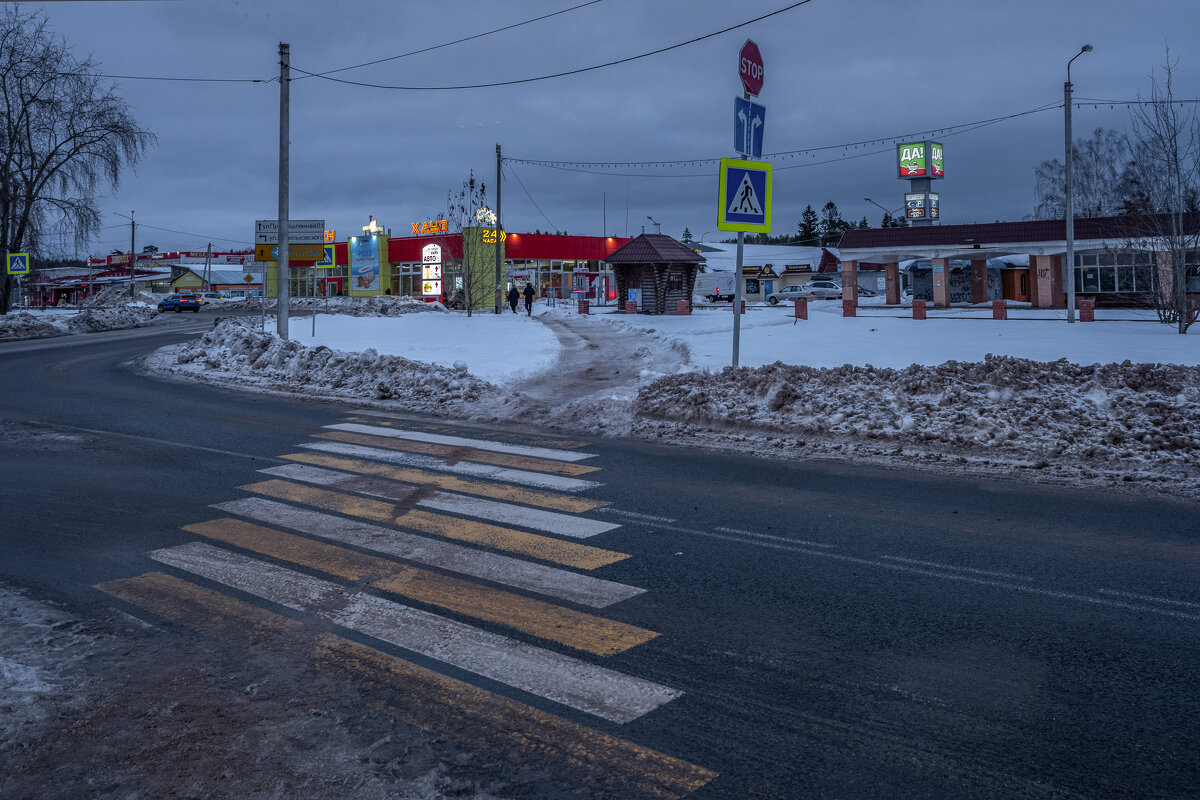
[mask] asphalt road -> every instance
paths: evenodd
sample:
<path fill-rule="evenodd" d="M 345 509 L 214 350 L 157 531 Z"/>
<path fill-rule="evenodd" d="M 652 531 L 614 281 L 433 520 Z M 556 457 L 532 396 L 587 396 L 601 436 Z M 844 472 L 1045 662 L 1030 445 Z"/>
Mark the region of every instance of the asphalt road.
<path fill-rule="evenodd" d="M 4 385 L 0 429 L 0 580 L 99 620 L 123 611 L 155 625 L 135 635 L 139 646 L 219 651 L 226 664 L 268 656 L 280 675 L 298 650 L 279 650 L 262 631 L 293 624 L 341 637 L 324 660 L 354 675 L 340 710 L 369 706 L 463 747 L 463 795 L 484 791 L 471 765 L 504 776 L 496 797 L 897 798 L 1196 797 L 1200 783 L 1200 511 L 1195 504 L 820 462 L 789 463 L 533 429 L 489 429 L 368 413 L 324 403 L 256 396 L 138 376 L 126 362 L 156 347 L 192 337 L 212 319 L 183 315 L 146 330 L 0 345 L 0 381 Z M 601 468 L 576 477 L 599 483 L 576 494 L 607 503 L 579 516 L 620 525 L 585 540 L 587 546 L 626 556 L 597 567 L 566 569 L 646 591 L 599 609 L 559 598 L 557 604 L 658 634 L 635 646 L 600 656 L 457 609 L 447 617 L 679 693 L 647 711 L 628 711 L 619 687 L 600 699 L 617 709 L 607 716 L 555 697 L 534 668 L 510 681 L 469 660 L 460 662 L 338 622 L 345 608 L 299 607 L 264 598 L 253 585 L 230 589 L 224 573 L 203 576 L 150 554 L 202 540 L 184 527 L 222 516 L 211 505 L 267 493 L 350 520 L 376 513 L 361 484 L 340 507 L 297 482 L 247 489 L 336 424 L 468 439 L 443 460 L 448 469 L 472 461 L 471 441 L 594 454 L 578 463 Z M 248 638 L 187 613 L 247 614 L 246 605 L 267 613 Z M 515 538 L 510 545 L 468 540 L 468 550 L 521 552 L 544 564 L 560 559 Z M 538 725 L 505 740 L 456 722 L 467 707 L 485 725 Z M 426 567 L 436 577 L 463 577 L 445 564 L 394 555 L 389 562 Z M 470 582 L 530 599 L 539 593 L 475 574 Z M 146 789 L 150 779 L 133 771 L 104 791 Z M 463 516 L 450 510 L 453 530 L 435 530 L 432 538 L 465 537 Z M 452 709 L 430 722 L 421 715 L 436 695 Z M 411 606 L 444 611 L 451 601 L 428 595 Z M 392 513 L 410 514 L 421 493 L 398 498 Z M 236 796 L 199 778 L 197 795 Z M 204 591 L 186 613 L 172 597 Z M 561 723 L 563 740 L 529 741 Z M 207 604 L 216 596 L 237 600 L 239 611 Z M 20 762 L 25 770 L 53 769 L 46 760 Z M 506 527 L 526 535 L 538 525 L 519 521 Z M 496 753 L 497 762 L 469 760 L 476 751 Z M 310 566 L 299 572 L 308 578 L 330 571 Z M 354 557 L 377 551 L 351 544 Z M 623 779 L 644 768 L 659 774 Z M 311 787 L 294 796 L 326 796 Z"/>

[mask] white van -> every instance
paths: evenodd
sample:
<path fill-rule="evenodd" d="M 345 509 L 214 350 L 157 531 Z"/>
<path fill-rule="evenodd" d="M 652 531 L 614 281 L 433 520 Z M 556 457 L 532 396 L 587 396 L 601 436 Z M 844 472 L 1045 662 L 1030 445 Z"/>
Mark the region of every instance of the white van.
<path fill-rule="evenodd" d="M 711 301 L 722 301 L 733 302 L 735 290 L 734 273 L 730 272 L 715 272 L 711 273 L 702 273 L 697 276 L 693 293 Z"/>

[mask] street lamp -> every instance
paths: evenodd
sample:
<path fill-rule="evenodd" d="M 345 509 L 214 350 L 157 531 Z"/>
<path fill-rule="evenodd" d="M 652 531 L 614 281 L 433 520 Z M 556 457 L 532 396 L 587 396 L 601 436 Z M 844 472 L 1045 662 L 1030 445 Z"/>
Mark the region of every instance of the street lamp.
<path fill-rule="evenodd" d="M 904 210 L 904 205 L 894 211 L 887 209 L 882 205 L 868 197 L 862 198 L 867 202 L 868 202 L 880 208 L 886 213 L 890 215 L 898 211 Z"/>
<path fill-rule="evenodd" d="M 1084 44 L 1078 53 L 1067 62 L 1067 79 L 1064 85 L 1065 140 L 1065 229 L 1066 251 L 1067 315 L 1068 323 L 1075 323 L 1075 302 L 1074 243 L 1073 182 L 1072 169 L 1073 165 L 1072 128 L 1071 124 L 1072 88 L 1070 77 L 1070 67 L 1072 62 L 1082 54 L 1092 51 L 1092 45 Z"/>
<path fill-rule="evenodd" d="M 661 231 L 661 225 L 651 217 L 647 215 L 647 219 L 650 220 L 655 227 L 655 233 L 660 235 Z"/>

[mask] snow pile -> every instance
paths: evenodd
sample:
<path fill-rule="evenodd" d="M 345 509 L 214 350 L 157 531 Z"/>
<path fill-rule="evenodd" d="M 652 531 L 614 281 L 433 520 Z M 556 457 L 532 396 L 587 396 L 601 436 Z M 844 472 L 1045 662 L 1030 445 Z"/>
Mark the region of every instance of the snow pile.
<path fill-rule="evenodd" d="M 134 301 L 130 301 L 130 292 L 128 286 L 113 285 L 83 299 L 79 306 L 86 308 L 100 308 L 116 306 L 124 306 L 133 302 L 139 302 L 155 306 L 164 295 L 145 292 L 139 292 Z"/>
<path fill-rule="evenodd" d="M 430 365 L 368 349 L 360 353 L 348 353 L 323 346 L 309 347 L 257 330 L 254 321 L 240 317 L 220 320 L 213 330 L 191 343 L 164 348 L 147 357 L 149 367 L 215 383 L 235 384 L 253 388 L 361 401 L 369 400 L 396 401 L 409 410 L 445 414 L 453 406 L 472 402 L 498 391 L 497 387 L 468 374 L 464 364 L 453 368 Z"/>
<path fill-rule="evenodd" d="M 147 324 L 158 315 L 157 309 L 142 303 L 133 303 L 126 305 L 86 310 L 79 314 L 60 318 L 68 333 L 86 333 L 140 327 Z"/>
<path fill-rule="evenodd" d="M 38 316 L 24 312 L 18 312 L 0 316 L 0 340 L 39 338 L 63 335 L 66 331 L 52 322 L 54 318 Z"/>
<path fill-rule="evenodd" d="M 348 296 L 324 298 L 316 298 L 318 314 L 334 314 L 361 317 L 391 317 L 414 313 L 437 311 L 445 312 L 445 307 L 439 303 L 427 303 L 411 297 L 401 296 L 380 295 L 365 297 Z M 256 311 L 262 309 L 262 298 L 255 298 L 221 302 L 219 308 L 223 310 L 243 310 Z M 312 311 L 313 297 L 294 297 L 289 299 L 288 308 L 290 312 Z M 267 297 L 265 309 L 271 315 L 277 307 L 277 299 Z"/>
<path fill-rule="evenodd" d="M 1200 462 L 1200 367 L 1124 363 L 1083 366 L 1062 360 L 1049 363 L 989 354 L 983 362 L 947 362 L 934 367 L 914 365 L 901 369 L 850 366 L 819 368 L 781 364 L 667 376 L 641 389 L 634 410 L 643 419 L 703 426 L 709 429 L 784 436 L 792 446 L 808 444 L 844 455 L 898 455 L 942 459 L 1002 461 L 1039 469 L 1055 465 L 1083 465 L 1083 477 L 1095 477 L 1098 471 L 1129 481 L 1145 470 L 1158 474 L 1194 469 Z M 1193 493 L 1200 492 L 1200 484 L 1192 480 Z"/>

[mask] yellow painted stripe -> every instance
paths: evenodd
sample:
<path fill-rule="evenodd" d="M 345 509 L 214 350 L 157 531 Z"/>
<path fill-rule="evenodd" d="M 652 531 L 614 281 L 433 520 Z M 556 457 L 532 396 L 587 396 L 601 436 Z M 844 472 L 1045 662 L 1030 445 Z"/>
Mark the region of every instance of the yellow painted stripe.
<path fill-rule="evenodd" d="M 411 484 L 436 487 L 442 490 L 485 497 L 515 503 L 574 513 L 581 513 L 609 505 L 609 501 L 596 500 L 461 477 L 414 468 L 406 468 L 378 462 L 334 456 L 312 452 L 281 455 L 282 459 L 385 478 Z"/>
<path fill-rule="evenodd" d="M 225 518 L 184 526 L 184 530 L 278 559 L 313 568 L 342 579 L 370 586 L 427 604 L 451 610 L 467 616 L 496 623 L 580 650 L 606 656 L 625 651 L 658 636 L 653 631 L 423 569 L 356 552 L 240 520 Z"/>
<path fill-rule="evenodd" d="M 286 500 L 372 521 L 398 525 L 406 528 L 583 569 L 594 569 L 628 558 L 626 554 L 480 522 L 422 510 L 411 509 L 396 503 L 368 498 L 282 480 L 269 480 L 238 487 L 243 490 L 279 499 Z"/>
<path fill-rule="evenodd" d="M 637 795 L 665 798 L 682 798 L 717 778 L 716 772 L 583 726 L 333 634 L 328 633 L 251 604 L 161 573 L 148 573 L 141 576 L 98 584 L 95 589 L 213 638 L 291 659 L 301 658 L 338 673 L 364 695 L 366 702 L 409 724 L 521 765 L 542 769 L 562 770 L 600 795 L 622 797 Z"/>
<path fill-rule="evenodd" d="M 439 433 L 455 435 L 463 435 L 463 430 L 435 425 L 415 425 L 409 422 L 385 420 L 374 416 L 349 416 L 343 421 L 391 427 L 426 430 Z M 522 442 L 538 446 L 555 447 L 575 449 L 588 446 L 588 442 L 542 438 L 525 438 Z M 476 438 L 500 439 L 502 437 L 509 438 L 505 433 L 481 431 L 471 433 Z"/>
<path fill-rule="evenodd" d="M 385 449 L 431 455 L 453 461 L 469 461 L 532 471 L 572 476 L 577 476 L 599 471 L 599 467 L 540 458 L 499 453 L 473 448 L 405 440 L 344 431 L 331 431 L 315 434 L 311 437 Z"/>

